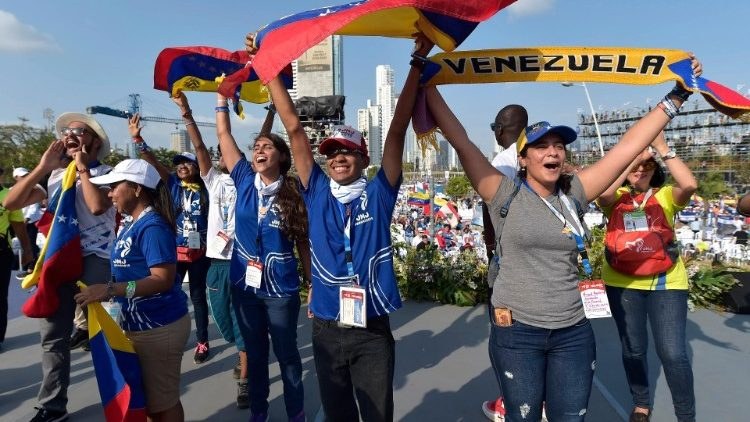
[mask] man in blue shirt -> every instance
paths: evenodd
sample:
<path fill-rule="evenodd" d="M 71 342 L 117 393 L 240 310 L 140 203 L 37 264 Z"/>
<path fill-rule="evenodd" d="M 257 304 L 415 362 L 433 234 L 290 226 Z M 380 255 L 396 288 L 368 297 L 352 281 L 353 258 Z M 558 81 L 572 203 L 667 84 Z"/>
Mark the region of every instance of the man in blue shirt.
<path fill-rule="evenodd" d="M 280 79 L 274 79 L 268 86 L 279 115 L 289 135 L 296 169 L 303 188 L 303 197 L 308 211 L 312 264 L 313 349 L 322 403 L 327 419 L 333 421 L 389 421 L 393 419 L 393 385 L 395 344 L 391 331 L 388 314 L 401 306 L 392 259 L 390 223 L 402 178 L 402 156 L 407 126 L 415 103 L 419 76 L 425 61 L 417 60 L 431 50 L 432 43 L 421 37 L 417 41 L 412 66 L 399 99 L 385 142 L 381 168 L 373 180 L 368 181 L 361 175 L 370 163 L 365 140 L 360 132 L 348 126 L 335 127 L 334 133 L 320 144 L 318 152 L 326 157 L 327 174 L 315 163 L 309 141 L 289 95 Z M 248 36 L 248 45 L 252 46 L 252 37 Z"/>

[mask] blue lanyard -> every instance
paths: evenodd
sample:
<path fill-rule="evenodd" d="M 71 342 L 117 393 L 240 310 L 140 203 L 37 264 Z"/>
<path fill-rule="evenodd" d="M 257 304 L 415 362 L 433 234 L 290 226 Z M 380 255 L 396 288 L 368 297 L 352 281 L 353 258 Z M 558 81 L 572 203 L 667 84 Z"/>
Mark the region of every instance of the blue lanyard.
<path fill-rule="evenodd" d="M 351 224 L 352 204 L 351 202 L 345 205 L 337 202 L 344 226 L 343 237 L 344 237 L 345 257 L 348 275 L 353 278 L 355 277 L 353 266 L 353 258 L 351 246 Z"/>

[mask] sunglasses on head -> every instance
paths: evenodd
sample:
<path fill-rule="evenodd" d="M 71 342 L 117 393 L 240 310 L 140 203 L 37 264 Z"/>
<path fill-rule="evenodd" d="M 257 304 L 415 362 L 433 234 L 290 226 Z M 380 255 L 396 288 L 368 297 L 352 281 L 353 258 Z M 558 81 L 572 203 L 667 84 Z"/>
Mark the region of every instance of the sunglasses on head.
<path fill-rule="evenodd" d="M 88 132 L 87 129 L 79 127 L 65 127 L 60 130 L 60 134 L 63 136 L 66 136 L 71 134 L 75 136 L 81 136 L 86 133 Z"/>
<path fill-rule="evenodd" d="M 633 173 L 637 172 L 642 168 L 644 172 L 645 171 L 650 171 L 655 169 L 657 165 L 655 162 L 649 161 L 647 162 L 642 164 L 638 166 L 633 168 L 630 172 Z"/>
<path fill-rule="evenodd" d="M 354 155 L 356 154 L 361 155 L 361 151 L 344 148 L 340 148 L 331 151 L 326 154 L 325 154 L 328 159 L 332 159 L 340 154 L 347 155 Z"/>

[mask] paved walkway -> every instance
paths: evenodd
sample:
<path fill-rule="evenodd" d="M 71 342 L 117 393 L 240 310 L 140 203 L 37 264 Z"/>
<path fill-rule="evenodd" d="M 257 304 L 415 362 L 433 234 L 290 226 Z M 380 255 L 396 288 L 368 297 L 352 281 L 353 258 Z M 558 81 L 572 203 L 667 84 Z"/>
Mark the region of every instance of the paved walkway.
<path fill-rule="evenodd" d="M 394 382 L 396 421 L 484 421 L 479 404 L 496 396 L 496 386 L 487 355 L 488 328 L 483 307 L 464 308 L 423 303 L 408 303 L 392 316 L 392 323 L 397 343 L 396 373 Z M 688 327 L 691 351 L 695 365 L 699 420 L 732 421 L 746 420 L 745 414 L 750 368 L 750 317 L 718 314 L 702 311 L 691 314 Z M 41 374 L 39 341 L 36 321 L 19 316 L 20 303 L 28 296 L 14 285 L 11 289 L 11 319 L 4 350 L 0 355 L 0 416 L 1 421 L 27 421 L 32 417 Z M 210 327 L 212 358 L 201 366 L 192 363 L 192 349 L 187 349 L 183 360 L 182 399 L 188 421 L 247 421 L 248 411 L 237 410 L 234 403 L 236 385 L 230 374 L 236 362 L 235 349 L 219 338 L 215 327 Z M 594 321 L 598 344 L 597 376 L 586 421 L 622 421 L 625 412 L 629 410 L 628 395 L 619 358 L 619 343 L 612 320 Z M 89 354 L 78 349 L 72 353 L 72 385 L 69 391 L 71 421 L 102 421 L 102 413 Z M 310 420 L 320 419 L 320 408 L 310 340 L 310 325 L 302 310 L 299 325 L 299 344 L 303 362 L 303 378 L 306 396 L 305 410 Z M 656 408 L 652 422 L 674 421 L 669 394 L 659 365 L 653 359 L 652 376 L 655 380 Z M 272 421 L 285 421 L 281 382 L 277 365 L 271 364 L 270 412 Z"/>

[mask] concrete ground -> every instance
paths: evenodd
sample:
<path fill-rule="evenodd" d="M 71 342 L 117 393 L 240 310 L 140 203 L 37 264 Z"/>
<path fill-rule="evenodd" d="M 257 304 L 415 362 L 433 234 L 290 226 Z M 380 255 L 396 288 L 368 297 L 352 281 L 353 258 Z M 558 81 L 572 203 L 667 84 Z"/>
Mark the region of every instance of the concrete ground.
<path fill-rule="evenodd" d="M 396 373 L 394 383 L 396 421 L 485 421 L 480 408 L 481 402 L 495 397 L 497 389 L 487 354 L 488 327 L 483 306 L 468 308 L 409 302 L 391 317 L 397 344 Z M 750 383 L 746 377 L 750 370 L 750 316 L 699 311 L 689 315 L 688 334 L 690 351 L 694 364 L 698 420 L 733 421 L 748 420 L 744 406 Z M 27 421 L 32 417 L 41 375 L 40 352 L 37 321 L 20 316 L 20 305 L 29 296 L 12 281 L 10 319 L 7 336 L 0 359 L 0 421 Z M 236 360 L 235 349 L 219 338 L 213 325 L 210 329 L 212 357 L 205 364 L 195 365 L 192 360 L 193 339 L 189 340 L 183 361 L 182 400 L 188 421 L 246 421 L 250 412 L 235 407 L 236 383 L 231 376 Z M 612 319 L 594 321 L 598 358 L 597 372 L 586 421 L 624 421 L 631 406 L 619 355 L 619 342 Z M 71 383 L 68 409 L 72 421 L 100 421 L 103 416 L 89 355 L 79 349 L 72 353 Z M 309 420 L 322 420 L 310 339 L 310 326 L 303 309 L 300 314 L 298 343 L 302 354 L 306 410 Z M 674 421 L 670 395 L 657 359 L 652 355 L 651 377 L 654 383 L 655 405 L 652 422 Z M 286 421 L 278 365 L 271 362 L 270 421 Z"/>

